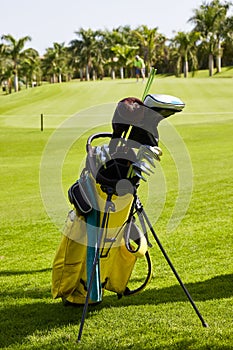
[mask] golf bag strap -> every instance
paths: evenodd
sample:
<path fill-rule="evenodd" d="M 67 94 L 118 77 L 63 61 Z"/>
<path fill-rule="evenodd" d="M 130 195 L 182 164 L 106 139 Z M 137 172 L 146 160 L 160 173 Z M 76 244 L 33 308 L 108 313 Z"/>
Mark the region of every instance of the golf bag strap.
<path fill-rule="evenodd" d="M 124 237 L 125 241 L 125 245 L 128 251 L 136 256 L 140 258 L 145 256 L 145 254 L 147 251 L 148 247 L 148 243 L 146 238 L 144 234 L 142 233 L 134 222 L 135 221 L 134 217 L 131 217 L 131 218 L 128 224 L 127 224 Z M 137 247 L 138 248 L 133 248 L 130 243 L 130 239 L 136 243 Z"/>
<path fill-rule="evenodd" d="M 140 292 L 145 288 L 150 281 L 152 277 L 152 264 L 149 252 L 147 251 L 145 254 L 146 262 L 147 260 L 147 265 L 148 269 L 146 278 L 142 285 L 137 288 L 133 290 L 130 290 L 127 286 L 126 288 L 123 295 L 126 296 L 128 296 L 139 293 Z M 118 294 L 118 298 L 120 298 L 123 296 Z"/>

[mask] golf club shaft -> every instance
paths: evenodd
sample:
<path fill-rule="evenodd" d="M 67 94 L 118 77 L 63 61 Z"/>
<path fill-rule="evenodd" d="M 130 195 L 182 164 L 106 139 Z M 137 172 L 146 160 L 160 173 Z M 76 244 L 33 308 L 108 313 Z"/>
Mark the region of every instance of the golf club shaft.
<path fill-rule="evenodd" d="M 155 76 L 157 70 L 153 67 L 152 67 L 148 78 L 147 83 L 144 90 L 142 98 L 142 102 L 143 101 L 149 90 L 151 86 Z"/>

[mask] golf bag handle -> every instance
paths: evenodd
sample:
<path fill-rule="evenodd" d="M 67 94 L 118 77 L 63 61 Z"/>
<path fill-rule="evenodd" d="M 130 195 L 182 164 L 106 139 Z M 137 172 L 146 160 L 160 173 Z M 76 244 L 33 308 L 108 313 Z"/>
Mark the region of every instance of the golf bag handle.
<path fill-rule="evenodd" d="M 90 171 L 95 178 L 97 173 L 96 168 L 93 159 L 93 149 L 91 143 L 96 139 L 101 138 L 105 138 L 107 137 L 111 138 L 112 137 L 112 133 L 104 132 L 100 133 L 96 133 L 90 136 L 87 140 L 86 146 L 86 150 L 88 155 Z"/>
<path fill-rule="evenodd" d="M 92 156 L 92 148 L 91 143 L 96 139 L 100 138 L 104 138 L 108 137 L 110 138 L 112 137 L 112 133 L 107 132 L 104 132 L 100 133 L 96 133 L 90 136 L 87 141 L 86 148 L 87 153 L 91 156 Z"/>

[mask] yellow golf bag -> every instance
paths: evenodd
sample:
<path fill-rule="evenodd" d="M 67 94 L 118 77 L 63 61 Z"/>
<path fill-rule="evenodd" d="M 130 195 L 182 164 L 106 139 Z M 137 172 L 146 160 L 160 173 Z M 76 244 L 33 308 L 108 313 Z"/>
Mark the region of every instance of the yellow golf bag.
<path fill-rule="evenodd" d="M 143 289 L 149 281 L 151 277 L 151 263 L 148 251 L 147 241 L 145 237 L 134 223 L 134 218 L 130 217 L 132 204 L 133 200 L 133 196 L 127 194 L 121 197 L 114 195 L 110 203 L 106 204 L 110 207 L 106 218 L 107 224 L 102 234 L 102 243 L 100 246 L 98 260 L 95 267 L 95 274 L 89 298 L 89 303 L 96 303 L 101 301 L 105 289 L 117 293 L 118 297 L 135 293 Z M 100 234 L 101 228 L 99 223 L 104 221 L 104 208 L 99 208 L 99 215 L 93 214 L 91 218 L 81 215 L 77 209 L 71 210 L 68 214 L 62 240 L 54 260 L 53 269 L 53 282 L 52 293 L 54 298 L 61 297 L 65 303 L 84 304 L 87 294 L 88 281 L 90 281 L 94 258 L 96 253 L 98 237 Z M 145 257 L 148 260 L 148 269 L 145 281 L 140 287 L 135 290 L 131 291 L 126 287 L 137 259 Z M 96 191 L 101 197 L 103 204 L 107 199 L 105 193 L 97 186 Z M 127 239 L 127 233 L 130 229 L 130 237 Z M 92 190 L 96 189 L 91 179 L 92 185 Z M 129 238 L 133 243 L 130 244 Z"/>
<path fill-rule="evenodd" d="M 161 120 L 183 109 L 184 105 L 182 101 L 172 96 L 148 94 L 143 102 L 136 98 L 130 97 L 119 102 L 115 111 L 112 122 L 113 133 L 99 133 L 92 135 L 88 138 L 86 147 L 87 153 L 86 164 L 78 180 L 69 188 L 68 195 L 73 208 L 68 214 L 62 239 L 53 263 L 52 286 L 52 294 L 54 298 L 62 298 L 65 304 L 84 304 L 78 339 L 80 341 L 88 304 L 101 303 L 105 289 L 114 292 L 120 297 L 132 295 L 144 289 L 150 280 L 152 273 L 152 268 L 150 256 L 148 249 L 151 245 L 147 233 L 149 229 L 163 254 L 203 324 L 206 325 L 204 321 L 161 244 L 145 212 L 138 196 L 137 190 L 141 180 L 146 181 L 145 176 L 150 174 L 155 166 L 154 161 L 160 161 L 162 152 L 158 145 L 159 140 L 157 126 Z M 132 291 L 128 286 L 129 282 L 136 263 L 139 258 L 144 258 L 148 264 L 144 283 Z M 97 139 L 111 140 L 106 144 L 94 147 L 92 143 Z"/>
<path fill-rule="evenodd" d="M 119 297 L 133 294 L 145 288 L 151 277 L 151 261 L 148 249 L 150 245 L 148 237 L 146 224 L 151 228 L 137 194 L 137 190 L 141 180 L 145 180 L 145 176 L 154 171 L 150 168 L 155 166 L 154 161 L 159 161 L 162 153 L 158 145 L 159 138 L 157 127 L 159 122 L 166 117 L 184 108 L 183 102 L 172 97 L 170 104 L 163 95 L 147 95 L 143 102 L 137 98 L 133 97 L 125 98 L 119 102 L 113 116 L 112 123 L 113 133 L 99 133 L 92 135 L 88 138 L 86 148 L 87 152 L 86 165 L 82 172 L 78 181 L 69 188 L 68 197 L 74 208 L 68 215 L 62 240 L 54 260 L 52 283 L 52 293 L 54 298 L 61 297 L 65 302 L 82 304 L 86 302 L 91 303 L 101 302 L 104 290 L 116 292 Z M 127 286 L 136 262 L 139 257 L 147 259 L 147 270 L 145 280 L 142 285 L 131 291 Z M 93 146 L 93 142 L 97 139 L 108 139 L 108 143 L 100 146 Z"/>

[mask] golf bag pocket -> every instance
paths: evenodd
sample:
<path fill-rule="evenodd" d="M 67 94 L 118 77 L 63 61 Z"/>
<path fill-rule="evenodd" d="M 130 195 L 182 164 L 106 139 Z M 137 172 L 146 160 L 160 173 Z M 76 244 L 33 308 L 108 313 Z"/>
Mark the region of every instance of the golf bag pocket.
<path fill-rule="evenodd" d="M 101 259 L 101 276 L 103 281 L 106 281 L 105 288 L 107 290 L 123 295 L 125 291 L 137 259 L 137 257 L 130 253 L 126 248 L 123 242 L 120 246 L 113 248 L 110 251 L 108 257 Z"/>
<path fill-rule="evenodd" d="M 73 204 L 76 209 L 80 214 L 85 215 L 89 213 L 92 209 L 92 205 L 88 195 L 87 184 L 86 180 L 83 178 L 79 178 L 81 179 L 77 181 L 69 188 L 68 193 L 69 200 L 71 204 Z"/>
<path fill-rule="evenodd" d="M 60 297 L 67 299 L 71 302 L 84 303 L 86 294 L 84 286 L 80 282 L 81 279 L 86 279 L 85 265 L 87 245 L 86 236 L 86 224 L 83 216 L 78 216 L 73 209 L 68 214 L 63 235 L 58 249 L 54 259 L 52 273 L 52 294 L 54 298 Z"/>
<path fill-rule="evenodd" d="M 86 279 L 85 263 L 86 257 L 86 246 L 80 244 L 72 240 L 65 236 L 63 236 L 62 240 L 54 260 L 53 266 L 52 281 L 52 294 L 54 299 L 60 297 L 67 300 L 72 303 L 83 304 L 85 301 L 86 293 L 85 286 L 79 282 Z"/>

